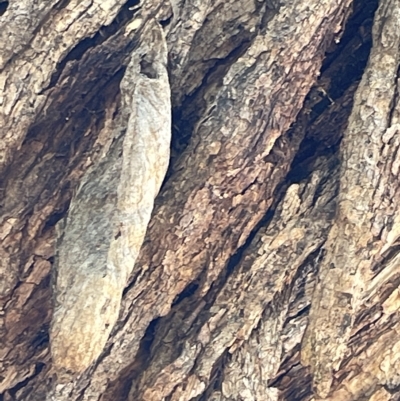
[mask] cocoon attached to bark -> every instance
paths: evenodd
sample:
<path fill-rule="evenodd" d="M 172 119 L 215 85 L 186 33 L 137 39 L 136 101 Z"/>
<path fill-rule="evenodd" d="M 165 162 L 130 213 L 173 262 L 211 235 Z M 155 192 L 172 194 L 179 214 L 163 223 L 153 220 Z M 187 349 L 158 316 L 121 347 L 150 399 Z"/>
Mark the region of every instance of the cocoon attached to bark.
<path fill-rule="evenodd" d="M 54 274 L 54 291 L 55 305 L 50 334 L 51 352 L 54 366 L 60 377 L 80 373 L 98 358 L 118 317 L 122 294 L 141 247 L 156 197 L 166 173 L 168 165 L 171 134 L 171 117 L 170 90 L 166 68 L 167 60 L 166 42 L 161 27 L 156 23 L 147 23 L 147 31 L 142 34 L 142 45 L 134 51 L 121 84 L 121 108 L 115 127 L 115 141 L 105 156 L 86 173 L 75 196 L 72 201 L 68 215 L 58 226 L 57 255 Z"/>

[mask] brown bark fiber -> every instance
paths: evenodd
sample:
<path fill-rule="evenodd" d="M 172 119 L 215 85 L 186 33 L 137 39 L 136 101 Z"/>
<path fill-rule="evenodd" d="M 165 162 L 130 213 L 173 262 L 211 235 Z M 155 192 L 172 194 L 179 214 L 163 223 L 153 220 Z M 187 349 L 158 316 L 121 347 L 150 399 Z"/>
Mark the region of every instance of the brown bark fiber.
<path fill-rule="evenodd" d="M 400 3 L 396 0 L 250 0 L 169 0 L 20 1 L 0 2 L 0 178 L 0 401 L 22 400 L 71 401 L 185 401 L 400 400 L 400 246 L 399 188 L 400 102 Z"/>

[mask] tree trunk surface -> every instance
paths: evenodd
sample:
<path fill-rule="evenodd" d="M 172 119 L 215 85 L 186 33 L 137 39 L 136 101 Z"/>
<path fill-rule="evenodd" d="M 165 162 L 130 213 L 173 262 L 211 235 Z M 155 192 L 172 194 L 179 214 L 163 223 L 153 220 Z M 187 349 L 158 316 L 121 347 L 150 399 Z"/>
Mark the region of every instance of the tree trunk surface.
<path fill-rule="evenodd" d="M 0 400 L 87 401 L 209 401 L 400 400 L 400 179 L 400 2 L 396 0 L 169 0 L 0 1 L 0 334 Z"/>

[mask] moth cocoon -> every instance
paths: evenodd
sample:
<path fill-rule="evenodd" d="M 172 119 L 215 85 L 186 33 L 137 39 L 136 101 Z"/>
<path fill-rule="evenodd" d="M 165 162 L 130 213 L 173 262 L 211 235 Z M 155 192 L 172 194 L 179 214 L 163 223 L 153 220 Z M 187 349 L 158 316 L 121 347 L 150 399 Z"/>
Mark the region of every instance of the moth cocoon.
<path fill-rule="evenodd" d="M 67 218 L 58 226 L 57 257 L 54 274 L 54 289 L 55 305 L 50 334 L 51 352 L 54 366 L 60 377 L 79 374 L 100 356 L 118 316 L 122 293 L 140 250 L 154 205 L 154 200 L 160 188 L 168 167 L 171 135 L 171 116 L 170 89 L 166 67 L 167 63 L 167 49 L 164 35 L 158 23 L 149 21 L 141 37 L 142 45 L 134 51 L 121 83 L 121 108 L 115 124 L 115 141 L 105 156 L 86 173 L 76 194 L 71 203 Z M 143 59 L 154 74 L 150 76 L 142 72 Z"/>

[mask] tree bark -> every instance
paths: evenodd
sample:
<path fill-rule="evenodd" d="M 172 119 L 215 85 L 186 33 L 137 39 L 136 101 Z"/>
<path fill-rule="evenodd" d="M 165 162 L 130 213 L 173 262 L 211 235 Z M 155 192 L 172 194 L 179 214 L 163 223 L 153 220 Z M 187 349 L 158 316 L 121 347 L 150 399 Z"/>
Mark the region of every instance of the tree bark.
<path fill-rule="evenodd" d="M 355 400 L 392 401 L 400 399 L 400 258 L 399 175 L 400 115 L 400 3 L 396 0 L 275 0 L 239 2 L 224 0 L 157 1 L 115 0 L 24 2 L 0 2 L 0 145 L 0 329 L 1 335 L 0 400 L 131 400 L 157 401 L 210 400 Z"/>

